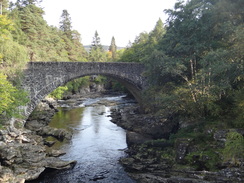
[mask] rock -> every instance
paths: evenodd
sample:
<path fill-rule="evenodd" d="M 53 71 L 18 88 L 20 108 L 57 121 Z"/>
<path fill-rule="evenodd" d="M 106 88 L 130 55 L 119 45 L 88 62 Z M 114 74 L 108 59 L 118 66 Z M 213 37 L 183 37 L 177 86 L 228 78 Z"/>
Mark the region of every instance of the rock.
<path fill-rule="evenodd" d="M 8 145 L 3 145 L 5 146 L 0 146 L 0 152 L 1 162 L 5 162 L 5 163 L 10 161 L 14 161 L 13 158 L 20 156 L 20 154 L 19 150 L 15 147 L 13 146 L 9 147 Z"/>
<path fill-rule="evenodd" d="M 46 126 L 42 128 L 37 132 L 39 134 L 37 135 L 46 136 L 52 136 L 60 140 L 68 139 L 68 140 L 72 138 L 72 133 L 64 129 L 60 129 L 54 128 L 47 126 Z"/>
<path fill-rule="evenodd" d="M 44 145 L 48 146 L 49 147 L 53 146 L 55 143 L 55 141 L 52 141 L 44 140 Z"/>
<path fill-rule="evenodd" d="M 153 139 L 147 136 L 140 135 L 140 134 L 135 132 L 127 131 L 126 136 L 126 141 L 128 146 L 137 145 L 143 144 L 144 143 L 150 140 L 151 140 Z"/>
<path fill-rule="evenodd" d="M 176 151 L 176 157 L 175 159 L 177 163 L 183 164 L 185 163 L 185 159 L 184 159 L 188 152 L 188 149 L 190 145 L 191 139 L 187 138 L 181 138 L 179 139 L 178 140 L 177 138 L 175 147 Z"/>
<path fill-rule="evenodd" d="M 22 168 L 22 167 L 15 166 L 16 171 L 15 169 L 14 173 L 16 176 L 16 177 L 20 177 L 19 180 L 20 178 L 20 181 L 22 176 L 22 180 L 34 180 L 38 178 L 43 171 L 44 173 L 45 167 L 31 167 L 30 169 L 26 168 Z"/>
<path fill-rule="evenodd" d="M 146 173 L 140 173 L 136 174 L 128 174 L 134 179 L 138 181 L 136 182 L 145 183 L 168 183 L 167 179 L 162 177 L 156 176 L 152 174 Z"/>
<path fill-rule="evenodd" d="M 27 143 L 31 142 L 31 140 L 27 138 L 27 137 L 23 135 L 18 135 L 20 136 L 17 136 L 16 140 L 17 140 L 21 143 Z"/>
<path fill-rule="evenodd" d="M 169 138 L 170 134 L 174 132 L 178 129 L 178 122 L 177 118 L 166 118 L 159 116 L 155 116 L 144 114 L 138 114 L 139 109 L 138 105 L 137 107 L 126 107 L 122 109 L 117 110 L 113 110 L 111 115 L 112 119 L 112 122 L 116 123 L 118 125 L 127 130 L 132 131 L 149 136 L 154 139 L 167 138 Z"/>
<path fill-rule="evenodd" d="M 43 111 L 50 110 L 50 108 L 48 104 L 43 102 L 43 101 L 39 103 L 36 108 L 37 111 Z"/>
<path fill-rule="evenodd" d="M 33 131 L 37 131 L 41 129 L 42 127 L 46 126 L 46 125 L 36 120 L 31 120 L 33 121 L 27 121 L 25 125 L 25 129 L 26 128 Z"/>
<path fill-rule="evenodd" d="M 123 165 L 125 167 L 126 171 L 131 172 L 140 172 L 144 170 L 145 168 L 145 166 L 144 165 L 140 163 L 136 163 L 136 160 L 133 158 L 122 158 L 120 161 Z"/>
<path fill-rule="evenodd" d="M 168 178 L 167 183 L 210 183 L 207 181 L 196 179 L 189 178 L 179 177 L 174 177 L 172 178 Z"/>
<path fill-rule="evenodd" d="M 225 142 L 226 140 L 226 134 L 230 131 L 228 130 L 217 130 L 214 134 L 213 136 L 216 141 Z"/>
<path fill-rule="evenodd" d="M 65 161 L 58 159 L 54 157 L 48 157 L 45 159 L 46 163 L 46 168 L 59 169 L 68 169 L 72 168 L 76 165 L 77 161 Z"/>
<path fill-rule="evenodd" d="M 54 157 L 58 157 L 63 155 L 67 153 L 66 152 L 58 150 L 56 150 L 52 149 L 51 152 L 48 153 L 49 156 Z"/>
<path fill-rule="evenodd" d="M 59 159 L 55 157 L 48 157 L 45 148 L 43 144 L 43 140 L 40 136 L 34 135 L 32 133 L 25 130 L 15 129 L 10 129 L 5 130 L 0 130 L 0 136 L 5 141 L 0 141 L 0 182 L 13 183 L 23 182 L 26 180 L 32 180 L 38 178 L 41 173 L 47 168 L 60 169 L 66 169 L 71 168 L 75 165 L 76 161 L 64 161 Z M 58 151 L 52 153 L 53 156 L 58 156 L 65 153 Z M 56 131 L 62 134 L 62 131 Z"/>

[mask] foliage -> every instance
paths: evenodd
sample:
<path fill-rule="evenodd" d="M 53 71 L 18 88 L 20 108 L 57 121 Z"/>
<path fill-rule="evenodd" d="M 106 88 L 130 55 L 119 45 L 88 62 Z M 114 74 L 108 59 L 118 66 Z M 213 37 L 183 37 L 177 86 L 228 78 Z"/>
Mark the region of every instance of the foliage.
<path fill-rule="evenodd" d="M 18 107 L 25 105 L 28 101 L 27 97 L 27 93 L 22 90 L 19 89 L 19 90 L 15 87 L 7 80 L 7 76 L 1 73 L 0 74 L 0 115 L 2 115 L 6 117 L 20 117 L 20 110 Z"/>
<path fill-rule="evenodd" d="M 125 50 L 123 54 L 120 59 L 121 62 L 143 62 L 147 64 L 149 64 L 148 58 L 154 50 L 158 43 L 158 42 L 165 33 L 165 29 L 163 25 L 163 23 L 161 19 L 159 19 L 156 24 L 153 30 L 149 33 L 144 32 L 137 36 L 133 44 Z"/>
<path fill-rule="evenodd" d="M 113 37 L 112 36 L 111 45 L 109 47 L 109 53 L 111 53 L 111 60 L 114 61 L 116 60 L 117 56 L 117 47 L 115 42 L 115 38 Z"/>
<path fill-rule="evenodd" d="M 9 19 L 8 19 L 6 15 L 0 15 L 0 41 L 2 41 L 6 39 L 8 39 L 9 33 L 10 35 L 10 30 L 14 29 L 13 28 L 13 22 Z"/>
<path fill-rule="evenodd" d="M 71 18 L 67 10 L 63 10 L 61 17 L 60 26 L 60 30 L 63 31 L 66 36 L 70 39 L 72 39 L 72 31 Z"/>
<path fill-rule="evenodd" d="M 56 99 L 62 99 L 63 98 L 63 94 L 66 93 L 64 92 L 68 90 L 68 87 L 66 86 L 61 86 L 56 89 L 51 93 L 48 95 Z"/>
<path fill-rule="evenodd" d="M 149 33 L 141 33 L 137 38 L 130 48 L 126 49 L 121 57 L 120 61 L 133 62 L 143 62 L 146 66 L 147 70 L 145 74 L 151 85 L 144 94 L 145 102 L 148 111 L 156 112 L 164 114 L 180 113 L 180 114 L 199 118 L 214 117 L 216 118 L 233 113 L 232 109 L 241 112 L 243 117 L 243 112 L 239 106 L 242 100 L 238 93 L 243 89 L 243 82 L 244 71 L 243 54 L 244 41 L 243 32 L 243 9 L 240 8 L 242 1 L 218 0 L 208 0 L 204 1 L 198 0 L 191 0 L 186 2 L 182 1 L 178 1 L 175 5 L 174 9 L 165 11 L 169 16 L 165 27 L 159 19 L 153 31 Z M 240 98 L 240 103 L 237 102 L 236 98 Z M 242 119 L 240 114 L 238 118 Z"/>
<path fill-rule="evenodd" d="M 15 24 L 15 28 L 12 32 L 14 40 L 25 47 L 28 51 L 28 60 L 35 61 L 87 61 L 87 53 L 84 48 L 80 41 L 81 41 L 80 34 L 76 31 L 71 29 L 71 21 L 67 23 L 66 19 L 70 20 L 68 12 L 64 10 L 67 14 L 62 14 L 60 25 L 60 29 L 47 25 L 47 22 L 43 18 L 44 11 L 40 8 L 35 5 L 39 2 L 31 1 L 26 3 L 21 1 L 16 3 L 9 15 Z"/>
<path fill-rule="evenodd" d="M 1 93 L 0 99 L 1 97 L 0 104 L 0 114 L 1 114 L 9 108 L 9 104 L 10 106 L 14 101 L 14 97 L 12 96 L 15 91 L 16 93 L 16 88 L 9 82 L 7 80 L 7 76 L 0 73 L 0 95 Z"/>
<path fill-rule="evenodd" d="M 227 133 L 227 139 L 226 139 L 224 151 L 223 150 L 224 161 L 231 161 L 231 164 L 235 164 L 234 165 L 238 164 L 239 159 L 244 157 L 244 140 L 243 136 L 239 133 L 234 131 Z"/>
<path fill-rule="evenodd" d="M 236 120 L 232 121 L 234 122 L 233 126 L 237 128 L 242 128 L 244 125 L 244 88 L 242 88 L 242 89 L 235 92 L 234 91 L 234 96 L 233 98 L 234 102 L 233 113 L 234 111 L 234 116 L 236 116 Z"/>
<path fill-rule="evenodd" d="M 94 62 L 103 62 L 107 61 L 107 55 L 102 46 L 100 42 L 100 38 L 98 33 L 99 32 L 95 31 L 95 35 L 94 35 L 91 47 L 89 54 L 89 61 Z"/>
<path fill-rule="evenodd" d="M 94 82 L 97 84 L 100 84 L 105 82 L 106 78 L 103 76 L 97 76 L 94 78 Z"/>
<path fill-rule="evenodd" d="M 68 92 L 72 92 L 70 93 L 74 94 L 78 92 L 80 88 L 89 86 L 90 82 L 90 77 L 88 76 L 84 77 L 81 78 L 77 79 L 76 79 L 67 83 L 66 85 L 68 89 L 66 93 Z"/>
<path fill-rule="evenodd" d="M 218 153 L 216 151 L 209 149 L 207 150 L 206 150 L 194 152 L 187 154 L 186 159 L 190 165 L 192 165 L 198 171 L 204 171 L 202 170 L 212 171 L 216 170 L 218 165 L 220 161 L 220 157 Z"/>
<path fill-rule="evenodd" d="M 142 62 L 143 59 L 146 55 L 144 51 L 145 49 L 145 45 L 148 39 L 148 33 L 144 33 L 146 32 L 142 33 L 136 38 L 134 43 L 133 43 L 131 47 L 127 48 L 124 52 L 119 61 L 122 62 Z"/>

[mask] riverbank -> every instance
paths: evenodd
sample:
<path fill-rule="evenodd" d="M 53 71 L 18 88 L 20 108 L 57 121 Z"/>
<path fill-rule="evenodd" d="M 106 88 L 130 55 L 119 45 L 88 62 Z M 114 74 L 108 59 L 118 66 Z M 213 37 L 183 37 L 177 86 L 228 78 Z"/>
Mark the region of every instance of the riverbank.
<path fill-rule="evenodd" d="M 64 108 L 60 108 L 60 111 L 54 115 L 49 125 L 48 126 L 66 129 L 73 129 L 73 135 L 71 141 L 60 146 L 56 143 L 53 148 L 57 148 L 67 152 L 64 156 L 60 157 L 65 160 L 75 159 L 77 162 L 76 166 L 72 169 L 67 171 L 57 171 L 43 175 L 39 180 L 32 182 L 45 182 L 49 183 L 54 182 L 60 183 L 65 182 L 93 182 L 97 181 L 106 182 L 122 182 L 131 183 L 133 182 L 124 171 L 122 167 L 118 162 L 119 158 L 125 155 L 123 149 L 127 148 L 125 137 L 125 130 L 110 122 L 110 109 L 121 103 L 127 103 L 122 96 L 113 96 L 105 97 L 103 96 L 95 99 L 87 99 L 80 104 L 80 100 L 78 97 L 76 100 L 70 99 L 66 101 L 60 101 Z M 72 102 L 76 103 L 76 107 Z M 82 105 L 86 107 L 78 107 Z"/>
<path fill-rule="evenodd" d="M 121 108 L 114 108 L 111 114 L 112 122 L 127 130 L 126 140 L 129 147 L 127 151 L 128 157 L 121 158 L 120 162 L 131 177 L 141 183 L 162 182 L 179 183 L 177 182 L 190 183 L 200 182 L 208 183 L 217 182 L 226 183 L 233 182 L 240 183 L 244 181 L 243 157 L 237 160 L 235 164 L 230 161 L 223 161 L 223 149 L 229 132 L 236 131 L 240 134 L 244 135 L 244 129 L 226 129 L 217 128 L 210 124 L 203 124 L 187 119 L 182 119 L 175 115 L 166 118 L 162 116 L 157 116 L 149 114 L 139 114 L 139 107 L 136 105 L 126 105 Z M 58 105 L 54 100 L 48 99 L 39 104 L 38 108 L 39 112 L 37 116 L 34 112 L 26 122 L 26 129 L 17 128 L 12 126 L 0 131 L 1 144 L 0 153 L 1 161 L 0 172 L 0 182 L 16 183 L 35 179 L 48 168 L 55 169 L 70 169 L 75 165 L 76 161 L 64 161 L 56 157 L 65 153 L 58 151 L 47 151 L 47 147 L 52 146 L 55 142 L 48 140 L 48 136 L 54 137 L 60 141 L 69 140 L 72 136 L 72 132 L 62 129 L 56 129 L 48 127 L 47 125 L 54 114 L 58 111 L 57 107 L 60 105 L 67 105 L 71 108 L 77 106 L 82 105 L 86 97 L 95 98 L 102 96 L 96 93 L 85 97 L 80 95 L 67 97 L 65 102 L 60 101 Z M 105 100 L 88 105 L 92 106 L 101 105 L 117 105 L 117 103 Z"/>
<path fill-rule="evenodd" d="M 223 129 L 217 128 L 212 125 L 194 122 L 188 119 L 181 119 L 176 116 L 171 116 L 167 118 L 160 116 L 156 116 L 141 114 L 138 113 L 138 106 L 128 106 L 124 108 L 115 110 L 111 114 L 114 123 L 128 130 L 127 135 L 127 143 L 129 147 L 127 151 L 128 157 L 120 159 L 120 161 L 123 165 L 130 176 L 138 182 L 143 183 L 180 183 L 211 183 L 215 182 L 228 183 L 232 182 L 239 183 L 244 182 L 244 164 L 243 157 L 236 160 L 236 163 L 230 162 L 233 160 L 223 160 L 223 152 L 228 132 L 235 131 L 244 136 L 244 129 Z"/>
<path fill-rule="evenodd" d="M 47 169 L 54 169 L 58 170 L 63 169 L 69 169 L 73 167 L 76 163 L 76 161 L 64 161 L 58 158 L 58 157 L 64 153 L 57 151 L 47 152 L 45 147 L 52 145 L 52 142 L 46 140 L 42 137 L 50 135 L 55 136 L 60 140 L 70 139 L 72 134 L 71 134 L 64 130 L 53 129 L 46 127 L 50 119 L 57 111 L 57 104 L 54 100 L 48 99 L 42 101 L 39 105 L 36 110 L 37 112 L 32 114 L 25 124 L 25 127 L 19 126 L 17 125 L 22 123 L 14 121 L 2 129 L 0 131 L 0 182 L 7 183 L 22 183 L 28 180 L 33 180 L 39 177 L 39 175 Z"/>
<path fill-rule="evenodd" d="M 47 169 L 60 170 L 71 169 L 76 163 L 76 161 L 65 161 L 58 158 L 61 155 L 66 153 L 58 150 L 49 150 L 49 147 L 53 146 L 56 141 L 68 141 L 71 139 L 73 132 L 68 130 L 53 128 L 48 126 L 49 123 L 54 114 L 58 111 L 58 107 L 64 105 L 68 105 L 70 108 L 80 106 L 86 98 L 95 98 L 107 95 L 111 95 L 111 93 L 107 92 L 105 93 L 91 93 L 84 95 L 76 95 L 66 96 L 65 102 L 60 101 L 58 104 L 54 99 L 47 98 L 43 100 L 29 117 L 26 122 L 24 128 L 16 122 L 10 123 L 13 125 L 8 125 L 7 127 L 0 130 L 0 171 L 0 182 L 11 183 L 20 183 L 36 179 Z M 103 104 L 106 105 L 115 105 L 117 104 L 110 101 L 101 101 L 99 105 Z M 55 138 L 55 141 L 51 141 L 49 137 Z"/>

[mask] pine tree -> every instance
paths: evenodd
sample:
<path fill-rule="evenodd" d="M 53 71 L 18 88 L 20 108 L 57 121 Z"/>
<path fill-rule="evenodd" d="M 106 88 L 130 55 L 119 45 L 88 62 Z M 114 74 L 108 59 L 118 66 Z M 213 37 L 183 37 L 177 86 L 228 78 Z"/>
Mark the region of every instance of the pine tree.
<path fill-rule="evenodd" d="M 150 32 L 149 37 L 149 43 L 153 45 L 150 46 L 156 46 L 154 45 L 158 44 L 158 42 L 163 36 L 166 32 L 165 28 L 164 27 L 163 23 L 161 19 L 159 19 L 156 24 L 156 25 L 152 31 Z"/>
<path fill-rule="evenodd" d="M 114 36 L 113 35 L 111 42 L 111 44 L 109 48 L 109 52 L 110 52 L 112 56 L 112 60 L 115 60 L 116 58 L 117 46 L 116 45 Z"/>
<path fill-rule="evenodd" d="M 19 7 L 26 7 L 28 5 L 34 5 L 38 4 L 42 2 L 42 0 L 17 0 L 16 4 L 18 8 Z"/>
<path fill-rule="evenodd" d="M 71 19 L 70 15 L 67 10 L 63 10 L 61 17 L 60 26 L 60 28 L 69 39 L 72 39 L 72 30 Z"/>
<path fill-rule="evenodd" d="M 5 14 L 7 9 L 9 5 L 9 1 L 7 0 L 0 0 L 0 15 L 1 15 Z"/>
<path fill-rule="evenodd" d="M 99 32 L 95 31 L 95 34 L 93 38 L 92 44 L 92 48 L 99 49 L 103 50 L 103 48 L 100 42 L 100 38 L 98 33 Z"/>
<path fill-rule="evenodd" d="M 89 55 L 89 61 L 96 62 L 103 62 L 107 60 L 106 54 L 100 42 L 100 38 L 97 31 L 95 31 L 95 34 L 93 38 Z"/>

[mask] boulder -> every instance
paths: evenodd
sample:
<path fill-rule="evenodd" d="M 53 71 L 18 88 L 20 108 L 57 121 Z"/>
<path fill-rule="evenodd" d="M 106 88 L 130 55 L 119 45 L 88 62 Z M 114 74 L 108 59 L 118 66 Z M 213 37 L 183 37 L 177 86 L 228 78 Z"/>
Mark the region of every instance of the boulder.
<path fill-rule="evenodd" d="M 63 155 L 67 153 L 65 152 L 60 150 L 56 150 L 52 149 L 49 153 L 48 151 L 48 156 L 54 157 L 58 157 Z"/>
<path fill-rule="evenodd" d="M 45 136 L 52 136 L 58 139 L 59 140 L 61 140 L 68 139 L 68 140 L 72 138 L 72 133 L 64 129 L 60 129 L 54 128 L 47 126 L 46 126 L 42 128 L 38 131 L 37 132 L 38 135 Z"/>

